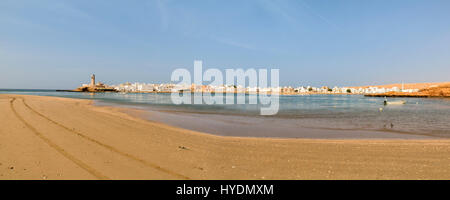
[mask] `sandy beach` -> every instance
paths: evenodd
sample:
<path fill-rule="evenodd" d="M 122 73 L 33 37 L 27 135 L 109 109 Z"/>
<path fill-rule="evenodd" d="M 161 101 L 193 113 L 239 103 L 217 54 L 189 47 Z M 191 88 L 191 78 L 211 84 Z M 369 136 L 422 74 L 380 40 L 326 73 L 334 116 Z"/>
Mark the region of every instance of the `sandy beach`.
<path fill-rule="evenodd" d="M 413 139 L 409 140 L 393 139 L 349 139 L 345 140 L 329 139 L 283 139 L 226 137 L 191 131 L 141 119 L 121 112 L 118 108 L 93 106 L 92 101 L 51 97 L 16 95 L 0 95 L 0 179 L 34 179 L 38 180 L 47 179 L 176 179 L 182 180 L 189 179 L 318 179 L 450 179 L 450 140 L 442 139 Z"/>

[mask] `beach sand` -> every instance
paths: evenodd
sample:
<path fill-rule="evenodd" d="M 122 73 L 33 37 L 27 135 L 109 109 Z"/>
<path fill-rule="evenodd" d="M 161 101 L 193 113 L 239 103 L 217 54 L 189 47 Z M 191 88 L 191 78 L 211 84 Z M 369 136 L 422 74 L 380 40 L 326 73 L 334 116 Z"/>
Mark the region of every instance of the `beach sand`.
<path fill-rule="evenodd" d="M 49 97 L 14 95 L 0 95 L 0 179 L 170 179 L 336 179 L 450 179 L 450 140 L 441 139 L 431 140 L 374 140 L 350 139 L 346 140 L 324 139 L 280 139 L 227 137 L 211 135 L 173 127 L 159 123 L 148 121 L 120 112 L 118 108 L 92 106 L 92 101 L 84 100 Z"/>

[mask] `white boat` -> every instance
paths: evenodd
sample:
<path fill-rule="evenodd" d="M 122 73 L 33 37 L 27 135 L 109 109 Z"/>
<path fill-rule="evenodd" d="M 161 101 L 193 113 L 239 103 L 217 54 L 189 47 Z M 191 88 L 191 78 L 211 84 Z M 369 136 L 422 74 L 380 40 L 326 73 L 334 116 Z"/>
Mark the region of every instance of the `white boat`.
<path fill-rule="evenodd" d="M 403 101 L 396 101 L 390 102 L 386 102 L 386 105 L 399 105 L 406 104 L 406 101 L 402 100 Z"/>
<path fill-rule="evenodd" d="M 401 105 L 406 104 L 406 101 L 403 100 L 399 101 L 387 101 L 387 99 L 385 96 L 384 105 Z"/>

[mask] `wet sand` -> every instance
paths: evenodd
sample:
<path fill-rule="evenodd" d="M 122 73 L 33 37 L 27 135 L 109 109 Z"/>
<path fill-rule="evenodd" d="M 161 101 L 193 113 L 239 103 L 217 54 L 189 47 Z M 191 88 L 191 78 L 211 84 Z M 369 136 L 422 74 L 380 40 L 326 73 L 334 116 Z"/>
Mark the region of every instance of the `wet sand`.
<path fill-rule="evenodd" d="M 119 108 L 93 106 L 91 101 L 85 100 L 48 97 L 14 95 L 0 95 L 0 179 L 227 179 L 450 179 L 450 139 L 353 139 L 349 140 L 337 139 L 285 139 L 217 136 L 170 126 L 161 123 L 149 121 L 120 112 Z"/>
<path fill-rule="evenodd" d="M 417 133 L 401 132 L 390 129 L 378 130 L 364 130 L 336 128 L 322 128 L 304 127 L 298 123 L 295 119 L 275 118 L 233 115 L 209 114 L 188 112 L 156 111 L 145 109 L 135 110 L 125 109 L 122 111 L 130 115 L 166 124 L 177 127 L 216 135 L 223 136 L 248 137 L 285 138 L 325 139 L 444 139 L 436 135 Z"/>

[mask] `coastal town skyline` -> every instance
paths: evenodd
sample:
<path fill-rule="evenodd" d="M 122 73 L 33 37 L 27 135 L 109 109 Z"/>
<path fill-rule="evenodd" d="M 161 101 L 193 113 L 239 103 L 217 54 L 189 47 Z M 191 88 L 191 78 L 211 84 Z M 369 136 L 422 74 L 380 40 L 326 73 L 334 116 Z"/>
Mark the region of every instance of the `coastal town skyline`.
<path fill-rule="evenodd" d="M 336 86 L 332 87 L 326 86 L 317 87 L 311 86 L 293 86 L 263 87 L 257 86 L 253 87 L 234 84 L 221 84 L 217 85 L 207 84 L 197 84 L 193 83 L 189 84 L 169 83 L 140 83 L 136 82 L 132 83 L 128 82 L 119 84 L 109 85 L 102 82 L 97 82 L 95 74 L 92 74 L 89 83 L 82 84 L 76 91 L 86 92 L 105 91 L 130 92 L 135 93 L 165 93 L 189 91 L 190 92 L 215 92 L 219 91 L 225 93 L 243 93 L 276 92 L 282 94 L 364 94 L 378 94 L 391 92 L 414 93 L 426 87 L 436 87 L 447 83 L 435 83 L 407 84 L 401 83 L 400 87 L 396 85 L 374 86 L 364 86 L 342 87 Z"/>

